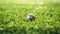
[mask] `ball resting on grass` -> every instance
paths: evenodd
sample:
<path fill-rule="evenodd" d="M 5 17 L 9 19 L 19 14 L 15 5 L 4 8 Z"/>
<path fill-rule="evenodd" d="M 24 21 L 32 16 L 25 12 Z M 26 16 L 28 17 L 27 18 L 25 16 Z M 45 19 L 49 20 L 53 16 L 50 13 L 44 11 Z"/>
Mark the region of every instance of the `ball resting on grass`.
<path fill-rule="evenodd" d="M 34 21 L 35 19 L 35 15 L 33 14 L 29 14 L 26 16 L 26 20 L 29 21 Z"/>

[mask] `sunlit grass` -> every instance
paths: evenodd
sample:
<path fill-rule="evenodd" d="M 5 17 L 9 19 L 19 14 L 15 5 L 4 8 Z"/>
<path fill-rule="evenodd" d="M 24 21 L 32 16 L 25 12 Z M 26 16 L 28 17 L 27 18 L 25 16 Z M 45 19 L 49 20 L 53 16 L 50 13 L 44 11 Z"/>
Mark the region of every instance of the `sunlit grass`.
<path fill-rule="evenodd" d="M 2 34 L 56 34 L 56 33 L 60 34 L 60 6 L 58 3 L 57 5 L 52 3 L 50 4 L 44 4 L 44 2 L 40 2 L 40 4 L 37 4 L 33 1 L 35 0 L 31 1 L 32 0 L 27 1 L 19 0 L 20 1 L 17 0 L 17 2 L 13 0 L 7 0 L 3 2 L 2 3 L 4 4 L 0 4 L 0 33 Z M 28 13 L 33 13 L 36 17 L 35 21 L 26 21 L 25 18 Z M 14 4 L 9 4 L 9 3 L 13 3 Z M 0 0 L 1 3 L 2 0 Z M 37 3 L 39 3 L 38 0 Z M 21 2 L 21 4 L 17 4 L 20 3 Z M 26 4 L 22 4 L 25 3 L 26 2 Z M 15 5 L 15 3 L 16 3 L 16 4 Z M 27 5 L 27 3 L 28 3 L 28 4 Z M 29 4 L 30 3 L 32 4 Z M 35 3 L 35 4 L 34 5 L 34 3 Z M 41 6 L 41 4 L 42 4 L 42 5 Z M 51 32 L 52 32 L 53 33 L 51 33 Z"/>
<path fill-rule="evenodd" d="M 54 3 L 59 3 L 60 0 L 0 0 L 0 3 L 7 4 L 11 3 L 20 4 L 43 4 Z"/>

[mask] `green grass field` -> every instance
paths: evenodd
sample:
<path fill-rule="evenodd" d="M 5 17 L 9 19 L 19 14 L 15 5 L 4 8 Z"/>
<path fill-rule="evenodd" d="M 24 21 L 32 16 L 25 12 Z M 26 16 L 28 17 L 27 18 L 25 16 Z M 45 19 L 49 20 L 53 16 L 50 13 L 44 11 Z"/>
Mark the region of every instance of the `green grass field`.
<path fill-rule="evenodd" d="M 33 5 L 29 4 L 0 4 L 0 34 L 60 34 L 60 5 L 58 4 L 45 4 L 41 5 L 37 4 L 31 4 Z M 25 18 L 26 15 L 28 14 L 31 13 L 35 14 L 36 18 L 35 21 L 26 21 Z"/>

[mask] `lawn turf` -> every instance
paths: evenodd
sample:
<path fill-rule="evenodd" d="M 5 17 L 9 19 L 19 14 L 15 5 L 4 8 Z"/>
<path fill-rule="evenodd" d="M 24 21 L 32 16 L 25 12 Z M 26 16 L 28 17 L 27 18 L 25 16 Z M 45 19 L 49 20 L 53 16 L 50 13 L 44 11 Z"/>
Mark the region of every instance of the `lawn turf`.
<path fill-rule="evenodd" d="M 46 4 L 42 5 L 36 4 L 0 4 L 0 33 L 3 34 L 60 34 L 60 6 L 59 8 L 60 5 L 59 4 L 55 5 L 57 4 Z M 35 21 L 26 21 L 25 18 L 27 14 L 30 14 L 28 13 L 33 13 L 36 17 Z"/>

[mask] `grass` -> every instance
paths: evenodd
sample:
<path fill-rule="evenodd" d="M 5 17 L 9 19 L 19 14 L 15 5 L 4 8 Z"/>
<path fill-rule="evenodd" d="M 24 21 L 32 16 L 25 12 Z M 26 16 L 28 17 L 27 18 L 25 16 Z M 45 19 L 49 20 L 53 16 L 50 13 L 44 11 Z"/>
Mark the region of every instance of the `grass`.
<path fill-rule="evenodd" d="M 35 4 L 32 5 L 28 4 L 0 4 L 0 33 L 3 34 L 60 34 L 60 6 L 59 8 L 60 5 L 50 4 L 39 5 Z M 31 13 L 35 14 L 36 18 L 36 20 L 34 21 L 26 21 L 25 18 L 26 15 L 28 14 Z"/>

